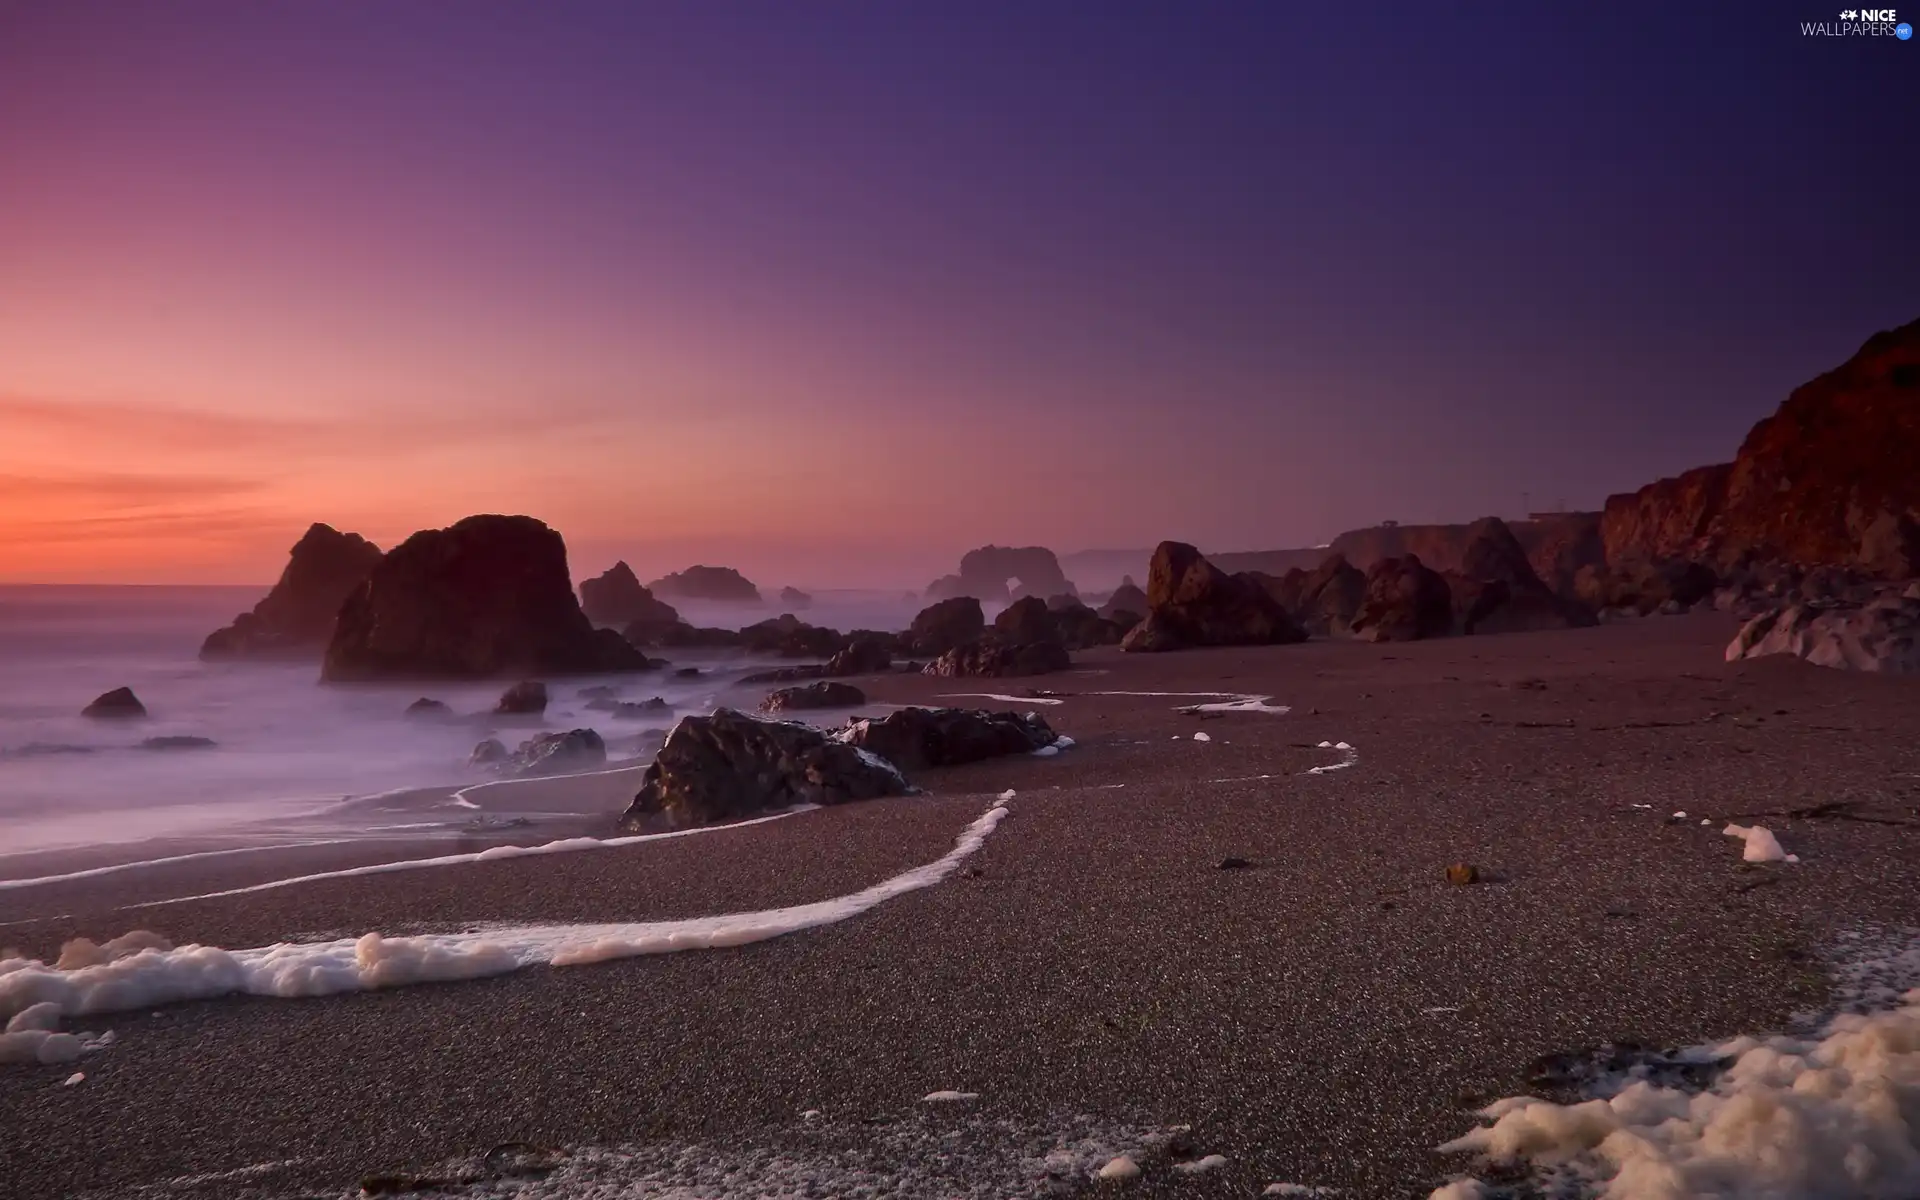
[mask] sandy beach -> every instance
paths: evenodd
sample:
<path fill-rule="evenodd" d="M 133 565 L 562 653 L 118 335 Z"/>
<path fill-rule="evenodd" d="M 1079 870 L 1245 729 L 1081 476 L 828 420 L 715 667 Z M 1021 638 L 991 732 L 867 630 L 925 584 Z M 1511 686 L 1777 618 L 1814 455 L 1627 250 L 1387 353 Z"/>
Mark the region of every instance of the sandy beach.
<path fill-rule="evenodd" d="M 1920 925 L 1920 694 L 1909 682 L 1771 661 L 1725 664 L 1731 620 L 1713 614 L 1387 646 L 1341 642 L 1125 657 L 1093 650 L 1039 685 L 1055 703 L 944 698 L 984 682 L 898 676 L 860 680 L 875 701 L 1037 709 L 1077 744 L 1055 757 L 993 761 L 924 775 L 929 795 L 822 809 L 752 826 L 618 848 L 312 882 L 197 902 L 128 906 L 404 856 L 405 846 L 340 846 L 192 861 L 0 894 L 0 942 L 51 958 L 65 939 L 153 929 L 176 942 L 232 947 L 460 929 L 488 922 L 628 921 L 751 911 L 837 898 L 936 859 L 1009 787 L 1010 815 L 953 876 L 840 923 L 737 947 L 306 1000 L 233 998 L 84 1020 L 117 1041 L 75 1067 L 85 1082 L 62 1086 L 70 1067 L 0 1070 L 0 1196 L 322 1196 L 353 1194 L 366 1176 L 483 1176 L 489 1150 L 516 1142 L 564 1150 L 582 1165 L 575 1195 L 1255 1195 L 1274 1182 L 1340 1190 L 1342 1197 L 1419 1196 L 1472 1165 L 1433 1148 L 1474 1126 L 1473 1108 L 1527 1089 L 1528 1066 L 1545 1054 L 1626 1041 L 1675 1047 L 1784 1026 L 1829 997 L 1830 962 L 1860 942 Z M 1141 1150 L 1145 1175 L 1131 1183 L 1032 1164 L 1138 1149 L 1176 1126 L 1218 1169 L 1188 1175 Z M 1727 822 L 1764 824 L 1802 861 L 1744 864 Z M 1209 693 L 1267 696 L 1287 712 L 1179 713 Z M 611 820 L 631 775 L 554 783 L 607 791 Z M 654 1190 L 592 1192 L 580 1181 L 654 1180 Z M 1473 863 L 1482 880 L 1450 885 L 1449 863 Z"/>

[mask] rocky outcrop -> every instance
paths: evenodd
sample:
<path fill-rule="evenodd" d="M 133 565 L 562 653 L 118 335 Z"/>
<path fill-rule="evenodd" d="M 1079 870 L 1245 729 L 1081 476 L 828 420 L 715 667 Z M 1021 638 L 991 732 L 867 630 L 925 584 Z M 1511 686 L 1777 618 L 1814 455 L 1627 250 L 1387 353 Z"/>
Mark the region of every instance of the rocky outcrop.
<path fill-rule="evenodd" d="M 758 588 L 733 568 L 697 565 L 652 581 L 648 586 L 654 594 L 672 599 L 734 603 L 760 603 L 762 598 Z"/>
<path fill-rule="evenodd" d="M 1115 620 L 1122 614 L 1131 614 L 1136 621 L 1144 618 L 1150 607 L 1147 594 L 1137 586 L 1131 577 L 1127 577 L 1098 610 L 1099 615 L 1110 620 Z"/>
<path fill-rule="evenodd" d="M 770 692 L 761 705 L 761 711 L 772 713 L 794 710 L 855 707 L 866 704 L 867 697 L 860 688 L 843 683 L 824 681 L 809 685 L 784 688 Z"/>
<path fill-rule="evenodd" d="M 966 709 L 908 707 L 881 718 L 855 720 L 839 735 L 848 745 L 864 749 L 907 771 L 969 763 L 1012 754 L 1030 753 L 1054 743 L 1058 737 L 1040 716 Z"/>
<path fill-rule="evenodd" d="M 1056 635 L 1055 619 L 1045 599 L 1037 596 L 1026 596 L 1012 603 L 994 618 L 992 626 L 997 637 L 1009 643 L 1041 642 L 1053 640 Z"/>
<path fill-rule="evenodd" d="M 404 713 L 411 718 L 446 718 L 452 716 L 452 709 L 444 702 L 433 698 L 421 697 L 410 703 Z"/>
<path fill-rule="evenodd" d="M 739 644 L 751 652 L 790 658 L 827 658 L 844 646 L 845 638 L 835 630 L 808 625 L 789 612 L 774 618 L 750 625 L 741 630 Z"/>
<path fill-rule="evenodd" d="M 813 597 L 809 594 L 796 588 L 790 586 L 781 588 L 777 596 L 778 603 L 791 610 L 803 610 L 810 607 L 813 602 Z"/>
<path fill-rule="evenodd" d="M 214 660 L 242 657 L 276 657 L 317 655 L 327 644 L 344 600 L 365 581 L 383 555 L 378 547 L 356 534 L 340 532 L 325 524 L 315 522 L 292 548 L 286 568 L 269 593 L 249 612 L 236 617 L 232 624 L 208 636 L 200 650 L 201 659 Z"/>
<path fill-rule="evenodd" d="M 1462 551 L 1460 571 L 1448 579 L 1455 622 L 1462 633 L 1524 632 L 1590 626 L 1597 622 L 1591 609 L 1555 594 L 1537 575 L 1526 552 L 1509 527 L 1497 518 L 1486 518 L 1471 525 L 1469 538 Z"/>
<path fill-rule="evenodd" d="M 969 552 L 963 556 L 958 574 L 939 578 L 927 590 L 927 598 L 934 600 L 970 596 L 980 600 L 998 602 L 1030 596 L 1045 597 L 1061 594 L 1076 594 L 1074 586 L 1065 576 L 1054 553 L 1045 547 L 1002 547 L 990 545 Z"/>
<path fill-rule="evenodd" d="M 1281 586 L 1293 596 L 1282 599 L 1303 629 L 1316 636 L 1347 636 L 1366 599 L 1368 577 L 1341 555 L 1333 553 L 1310 572 L 1288 573 Z"/>
<path fill-rule="evenodd" d="M 1073 597 L 1056 597 L 1047 602 L 1055 639 L 1069 651 L 1108 645 L 1117 645 L 1126 631 L 1120 623 L 1100 616 L 1095 610 Z"/>
<path fill-rule="evenodd" d="M 895 642 L 892 635 L 869 631 L 856 631 L 849 635 L 845 645 L 831 657 L 825 665 L 828 675 L 835 676 L 870 674 L 889 670 L 892 665 L 892 652 Z"/>
<path fill-rule="evenodd" d="M 922 668 L 925 675 L 951 677 L 983 677 L 1028 676 L 1067 670 L 1071 665 L 1070 655 L 1062 644 L 1054 640 L 1015 642 L 989 638 L 949 650 Z"/>
<path fill-rule="evenodd" d="M 497 702 L 494 712 L 500 715 L 542 715 L 549 704 L 549 693 L 544 683 L 536 681 L 522 681 L 507 688 Z"/>
<path fill-rule="evenodd" d="M 933 603 L 916 615 L 902 641 L 903 652 L 911 654 L 938 655 L 955 648 L 979 640 L 987 627 L 979 599 L 969 596 L 958 596 Z"/>
<path fill-rule="evenodd" d="M 1617 567 L 1585 567 L 1577 574 L 1573 589 L 1575 599 L 1601 613 L 1648 615 L 1657 612 L 1682 611 L 1711 600 L 1721 584 L 1721 577 L 1706 564 L 1684 560 L 1648 561 L 1631 559 Z"/>
<path fill-rule="evenodd" d="M 1336 537 L 1328 548 L 1364 572 L 1380 561 L 1412 555 L 1430 569 L 1443 574 L 1474 575 L 1466 562 L 1466 552 L 1486 519 L 1467 524 L 1386 524 L 1347 531 Z M 1552 589 L 1565 590 L 1580 567 L 1603 562 L 1604 551 L 1600 535 L 1601 514 L 1590 512 L 1538 513 L 1523 521 L 1502 522 L 1522 550 L 1535 574 Z"/>
<path fill-rule="evenodd" d="M 579 588 L 581 607 L 589 619 L 597 624 L 626 627 L 663 628 L 680 623 L 680 616 L 672 606 L 658 599 L 643 585 L 625 562 L 621 561 L 601 575 L 582 582 Z"/>
<path fill-rule="evenodd" d="M 338 681 L 396 678 L 483 678 L 507 675 L 566 674 L 643 670 L 650 665 L 644 655 L 614 630 L 597 630 L 582 611 L 572 589 L 564 543 L 559 534 L 531 517 L 486 515 L 467 518 L 446 529 L 417 532 L 386 555 L 343 604 L 323 660 L 322 679 Z"/>
<path fill-rule="evenodd" d="M 1886 580 L 1920 574 L 1920 427 L 1920 321 L 1874 335 L 1843 365 L 1796 389 L 1775 413 L 1753 426 L 1731 464 L 1698 469 L 1609 500 L 1602 531 L 1610 564 L 1684 557 L 1708 561 L 1723 569 L 1744 563 L 1850 566 Z"/>
<path fill-rule="evenodd" d="M 120 687 L 98 696 L 83 709 L 81 715 L 89 718 L 100 719 L 134 719 L 147 717 L 149 711 L 130 688 Z"/>
<path fill-rule="evenodd" d="M 805 804 L 826 805 L 905 794 L 910 790 L 902 773 L 883 757 L 805 725 L 764 719 L 723 708 L 708 717 L 685 717 L 673 728 L 643 777 L 641 788 L 619 822 L 623 830 L 637 832 L 659 827 L 684 828 L 746 818 Z"/>
<path fill-rule="evenodd" d="M 1913 595 L 1889 594 L 1864 604 L 1810 602 L 1787 605 L 1756 615 L 1741 629 L 1724 652 L 1728 662 L 1782 654 L 1795 655 L 1817 666 L 1891 674 L 1920 674 L 1920 585 L 1915 586 Z"/>
<path fill-rule="evenodd" d="M 575 729 L 570 731 L 545 733 L 523 743 L 507 760 L 506 768 L 519 778 L 570 773 L 592 770 L 605 764 L 607 759 L 606 745 L 598 733 L 591 729 Z"/>
<path fill-rule="evenodd" d="M 1439 637 L 1451 633 L 1454 623 L 1453 598 L 1446 578 L 1425 566 L 1416 555 L 1381 560 L 1368 571 L 1366 600 L 1351 626 L 1354 636 L 1373 641 L 1403 641 Z"/>
<path fill-rule="evenodd" d="M 1193 546 L 1169 541 L 1157 546 L 1149 571 L 1148 597 L 1149 611 L 1144 622 L 1129 631 L 1120 645 L 1129 652 L 1160 651 L 1199 646 L 1283 644 L 1304 641 L 1307 635 L 1259 581 L 1248 575 L 1229 575 L 1210 564 Z"/>

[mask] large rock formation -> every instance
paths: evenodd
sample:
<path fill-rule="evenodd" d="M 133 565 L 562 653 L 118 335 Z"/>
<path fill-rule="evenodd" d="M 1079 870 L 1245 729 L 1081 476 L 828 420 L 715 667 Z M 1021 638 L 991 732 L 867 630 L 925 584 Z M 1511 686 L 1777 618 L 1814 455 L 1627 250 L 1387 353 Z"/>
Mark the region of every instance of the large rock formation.
<path fill-rule="evenodd" d="M 1341 555 L 1332 553 L 1311 571 L 1292 570 L 1268 588 L 1306 631 L 1316 636 L 1347 636 L 1366 598 L 1367 576 Z"/>
<path fill-rule="evenodd" d="M 1920 575 L 1920 418 L 1920 321 L 1874 335 L 1843 365 L 1796 389 L 1775 413 L 1753 426 L 1731 464 L 1702 468 L 1608 500 L 1602 531 L 1609 564 L 1682 557 L 1709 560 L 1723 567 L 1744 562 L 1852 566 L 1885 579 Z"/>
<path fill-rule="evenodd" d="M 467 518 L 446 529 L 419 531 L 388 553 L 344 603 L 323 661 L 322 679 L 341 681 L 415 677 L 478 678 L 643 670 L 651 664 L 615 630 L 596 630 L 576 601 L 568 572 L 565 544 L 559 534 L 531 516 L 480 515 Z"/>
<path fill-rule="evenodd" d="M 1054 743 L 1058 737 L 1040 716 L 966 709 L 910 707 L 898 710 L 881 719 L 854 720 L 839 736 L 850 745 L 864 749 L 906 770 L 957 765 L 1012 754 L 1029 753 Z"/>
<path fill-rule="evenodd" d="M 1372 641 L 1404 641 L 1444 636 L 1452 631 L 1454 623 L 1453 598 L 1446 578 L 1425 566 L 1417 556 L 1407 555 L 1376 562 L 1368 572 L 1366 600 L 1351 626 L 1354 635 Z"/>
<path fill-rule="evenodd" d="M 1593 612 L 1577 602 L 1564 599 L 1547 586 L 1536 573 L 1527 554 L 1509 527 L 1497 518 L 1485 518 L 1470 526 L 1471 534 L 1462 552 L 1460 570 L 1448 579 L 1455 619 L 1462 633 L 1518 632 L 1590 626 L 1596 622 Z"/>
<path fill-rule="evenodd" d="M 98 696 L 83 709 L 81 715 L 89 718 L 113 720 L 145 718 L 149 711 L 129 687 L 120 687 Z"/>
<path fill-rule="evenodd" d="M 1107 645 L 1117 645 L 1126 631 L 1121 623 L 1104 617 L 1075 597 L 1059 596 L 1050 599 L 1047 605 L 1052 624 L 1054 638 L 1069 651 Z"/>
<path fill-rule="evenodd" d="M 864 705 L 868 699 L 860 688 L 839 682 L 823 681 L 808 685 L 783 688 L 771 691 L 761 704 L 761 711 L 772 713 L 794 710 L 829 708 L 848 708 Z"/>
<path fill-rule="evenodd" d="M 232 624 L 206 637 L 199 654 L 203 659 L 316 655 L 328 642 L 344 599 L 365 581 L 383 555 L 377 546 L 356 534 L 340 532 L 325 524 L 314 523 L 296 543 L 277 583 L 251 611 L 237 616 Z"/>
<path fill-rule="evenodd" d="M 1120 619 L 1123 614 L 1130 614 L 1136 621 L 1144 618 L 1150 607 L 1147 595 L 1129 575 L 1098 610 L 1099 615 L 1110 620 Z"/>
<path fill-rule="evenodd" d="M 606 745 L 594 729 L 574 729 L 569 731 L 544 733 L 523 743 L 505 760 L 504 767 L 516 776 L 529 777 L 562 774 L 594 770 L 604 765 L 607 759 Z"/>
<path fill-rule="evenodd" d="M 916 615 L 901 642 L 904 653 L 928 655 L 937 655 L 978 640 L 987 626 L 979 599 L 969 596 L 957 596 L 934 603 Z"/>
<path fill-rule="evenodd" d="M 760 603 L 762 598 L 756 586 L 733 568 L 696 565 L 653 581 L 648 587 L 653 593 L 675 599 L 739 603 Z"/>
<path fill-rule="evenodd" d="M 1127 633 L 1121 648 L 1131 651 L 1160 651 L 1196 646 L 1282 644 L 1303 641 L 1307 635 L 1258 580 L 1248 575 L 1229 575 L 1215 567 L 1191 545 L 1168 541 L 1157 546 L 1149 571 L 1147 619 Z"/>
<path fill-rule="evenodd" d="M 1072 665 L 1068 651 L 1060 642 L 1051 639 L 1026 642 L 1013 642 L 989 638 L 949 650 L 924 667 L 923 673 L 930 676 L 971 677 L 1029 676 L 1066 670 Z"/>
<path fill-rule="evenodd" d="M 626 563 L 622 560 L 601 575 L 582 582 L 579 588 L 581 607 L 591 621 L 604 625 L 656 628 L 671 626 L 680 622 L 679 614 L 672 606 L 658 599 L 644 586 Z"/>
<path fill-rule="evenodd" d="M 1728 646 L 1724 656 L 1728 662 L 1779 654 L 1795 655 L 1819 666 L 1881 673 L 1920 674 L 1920 586 L 1910 595 L 1889 594 L 1862 605 L 1839 603 L 1801 603 L 1773 609 L 1750 619 Z"/>
<path fill-rule="evenodd" d="M 831 804 L 905 794 L 910 790 L 899 770 L 884 758 L 802 724 L 767 720 L 722 707 L 709 717 L 685 717 L 674 727 L 644 775 L 641 788 L 619 822 L 625 831 L 644 831 L 656 827 L 683 828 L 745 818 L 802 804 Z"/>
<path fill-rule="evenodd" d="M 1413 555 L 1427 568 L 1443 574 L 1472 575 L 1466 563 L 1466 552 L 1482 528 L 1483 520 L 1467 524 L 1387 524 L 1348 531 L 1335 538 L 1329 548 L 1359 569 L 1367 572 L 1379 561 Z M 1536 575 L 1554 589 L 1566 592 L 1579 568 L 1605 560 L 1600 533 L 1601 514 L 1589 512 L 1539 513 L 1524 521 L 1504 522 L 1512 538 L 1518 543 Z"/>
<path fill-rule="evenodd" d="M 812 606 L 813 598 L 810 594 L 793 587 L 788 586 L 780 589 L 777 596 L 779 603 L 791 610 L 803 610 Z"/>
<path fill-rule="evenodd" d="M 1002 547 L 990 545 L 967 552 L 962 558 L 958 574 L 943 577 L 929 586 L 926 598 L 936 600 L 967 596 L 986 601 L 1000 602 L 1032 595 L 1043 598 L 1061 594 L 1076 595 L 1074 586 L 1065 576 L 1054 553 L 1045 547 Z"/>

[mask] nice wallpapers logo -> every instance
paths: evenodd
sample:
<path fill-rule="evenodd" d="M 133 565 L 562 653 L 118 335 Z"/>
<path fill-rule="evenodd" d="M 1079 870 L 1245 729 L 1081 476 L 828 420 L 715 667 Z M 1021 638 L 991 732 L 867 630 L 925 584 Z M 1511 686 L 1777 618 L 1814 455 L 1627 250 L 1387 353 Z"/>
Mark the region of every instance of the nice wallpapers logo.
<path fill-rule="evenodd" d="M 1867 36 L 1892 37 L 1901 41 L 1911 40 L 1913 32 L 1911 24 L 1899 20 L 1895 9 L 1841 10 L 1838 22 L 1803 22 L 1801 26 L 1803 36 L 1843 37 L 1850 36 Z"/>

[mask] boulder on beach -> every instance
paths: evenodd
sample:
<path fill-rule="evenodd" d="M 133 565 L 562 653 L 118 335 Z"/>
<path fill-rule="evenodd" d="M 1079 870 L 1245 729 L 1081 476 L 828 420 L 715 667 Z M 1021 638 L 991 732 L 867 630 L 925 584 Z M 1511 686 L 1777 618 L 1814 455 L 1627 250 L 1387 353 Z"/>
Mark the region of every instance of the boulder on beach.
<path fill-rule="evenodd" d="M 1731 662 L 1774 655 L 1793 655 L 1822 667 L 1890 674 L 1920 674 L 1920 597 L 1892 592 L 1866 603 L 1816 602 L 1790 604 L 1764 612 L 1746 623 L 1726 648 L 1725 660 Z"/>
<path fill-rule="evenodd" d="M 148 715 L 147 709 L 130 688 L 120 687 L 98 696 L 83 709 L 81 715 L 97 719 L 128 719 L 143 718 Z"/>
<path fill-rule="evenodd" d="M 731 603 L 761 603 L 762 597 L 757 587 L 733 568 L 697 565 L 652 581 L 648 586 L 654 594 L 674 599 Z"/>
<path fill-rule="evenodd" d="M 1297 620 L 1309 633 L 1324 636 L 1345 636 L 1351 633 L 1353 623 L 1365 602 L 1367 587 L 1367 576 L 1340 554 L 1331 554 L 1311 571 L 1302 571 L 1296 580 L 1292 571 L 1288 572 L 1287 586 L 1295 593 L 1290 608 Z"/>
<path fill-rule="evenodd" d="M 658 627 L 671 626 L 681 621 L 678 612 L 670 605 L 658 599 L 643 585 L 625 561 L 619 561 L 603 574 L 582 582 L 579 587 L 580 604 L 588 619 L 600 625 Z"/>
<path fill-rule="evenodd" d="M 1056 597 L 1048 601 L 1054 639 L 1070 651 L 1108 645 L 1118 645 L 1126 630 L 1118 623 L 1101 616 L 1092 608 L 1074 597 Z"/>
<path fill-rule="evenodd" d="M 945 652 L 923 668 L 925 675 L 951 677 L 983 677 L 1030 676 L 1066 670 L 1071 667 L 1070 654 L 1060 642 L 1053 640 L 1015 642 L 998 638 L 986 638 Z"/>
<path fill-rule="evenodd" d="M 1455 620 L 1462 633 L 1473 634 L 1532 631 L 1584 627 L 1597 623 L 1593 611 L 1578 601 L 1561 598 L 1538 576 L 1527 554 L 1509 527 L 1497 518 L 1485 518 L 1472 524 L 1458 574 L 1448 580 Z"/>
<path fill-rule="evenodd" d="M 315 522 L 294 545 L 279 580 L 254 608 L 206 638 L 200 650 L 201 659 L 214 660 L 242 657 L 276 657 L 318 655 L 331 636 L 344 600 L 365 581 L 383 555 L 377 546 L 356 534 L 340 532 L 325 524 Z"/>
<path fill-rule="evenodd" d="M 998 637 L 1011 643 L 1041 642 L 1055 639 L 1057 631 L 1053 612 L 1047 601 L 1037 596 L 1027 596 L 1015 601 L 993 619 L 992 628 Z"/>
<path fill-rule="evenodd" d="M 906 794 L 911 790 L 899 770 L 882 758 L 806 725 L 761 718 L 722 707 L 710 716 L 683 718 L 668 735 L 619 825 L 626 832 L 640 832 L 656 828 L 685 828 L 757 816 L 803 804 L 827 805 Z"/>
<path fill-rule="evenodd" d="M 571 773 L 592 770 L 604 765 L 607 758 L 606 746 L 600 735 L 593 729 L 574 729 L 569 731 L 544 733 L 521 744 L 510 757 L 507 764 L 510 771 L 519 778 Z"/>
<path fill-rule="evenodd" d="M 770 692 L 760 706 L 762 711 L 772 713 L 795 710 L 856 707 L 866 703 L 867 696 L 859 687 L 837 682 L 823 681 L 808 685 L 783 688 Z"/>
<path fill-rule="evenodd" d="M 1355 636 L 1375 642 L 1417 640 L 1444 636 L 1452 632 L 1454 625 L 1452 592 L 1445 578 L 1425 566 L 1415 554 L 1381 559 L 1368 571 L 1366 600 L 1351 626 Z"/>
<path fill-rule="evenodd" d="M 916 615 L 902 640 L 904 652 L 925 655 L 938 655 L 955 648 L 979 640 L 987 627 L 979 599 L 968 596 L 959 596 L 935 602 Z"/>
<path fill-rule="evenodd" d="M 1167 541 L 1156 547 L 1150 566 L 1147 594 L 1149 609 L 1145 621 L 1128 632 L 1121 644 L 1124 651 L 1153 652 L 1191 647 L 1281 644 L 1302 642 L 1307 635 L 1258 580 L 1248 575 L 1229 575 L 1213 565 L 1192 545 Z"/>
<path fill-rule="evenodd" d="M 537 681 L 522 681 L 507 688 L 500 697 L 493 711 L 500 715 L 538 715 L 544 713 L 549 703 L 549 693 L 544 683 Z"/>
<path fill-rule="evenodd" d="M 966 709 L 910 707 L 899 709 L 883 718 L 865 718 L 853 721 L 838 735 L 849 744 L 878 755 L 904 770 L 952 766 L 1008 755 L 1030 753 L 1055 743 L 1058 736 L 1039 715 Z"/>
<path fill-rule="evenodd" d="M 344 603 L 323 661 L 322 678 L 333 682 L 399 678 L 478 678 L 540 674 L 562 675 L 645 670 L 650 664 L 644 655 L 615 631 L 594 628 L 573 594 L 563 538 L 543 523 L 527 516 L 480 515 L 466 518 L 449 528 L 417 532 L 387 554 Z"/>
<path fill-rule="evenodd" d="M 891 635 L 869 631 L 855 631 L 825 665 L 828 676 L 839 676 L 871 674 L 889 670 L 892 665 L 892 656 L 895 640 Z"/>

